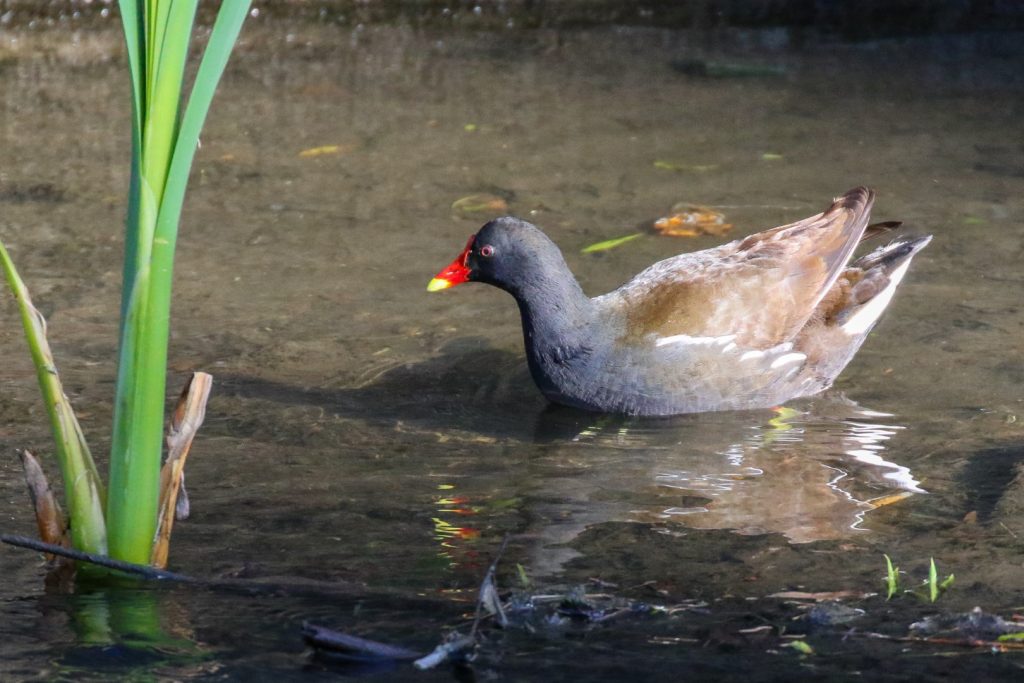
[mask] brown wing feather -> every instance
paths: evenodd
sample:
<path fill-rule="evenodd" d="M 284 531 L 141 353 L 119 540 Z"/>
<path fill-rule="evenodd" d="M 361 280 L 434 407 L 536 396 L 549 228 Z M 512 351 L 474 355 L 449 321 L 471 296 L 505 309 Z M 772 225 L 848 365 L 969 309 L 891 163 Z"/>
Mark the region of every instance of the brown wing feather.
<path fill-rule="evenodd" d="M 848 191 L 823 213 L 791 224 L 774 228 L 706 252 L 685 255 L 656 264 L 616 292 L 626 317 L 626 342 L 653 334 L 660 337 L 677 335 L 704 336 L 737 335 L 737 344 L 751 348 L 767 348 L 791 339 L 799 332 L 841 272 L 865 230 L 875 193 L 863 187 Z"/>

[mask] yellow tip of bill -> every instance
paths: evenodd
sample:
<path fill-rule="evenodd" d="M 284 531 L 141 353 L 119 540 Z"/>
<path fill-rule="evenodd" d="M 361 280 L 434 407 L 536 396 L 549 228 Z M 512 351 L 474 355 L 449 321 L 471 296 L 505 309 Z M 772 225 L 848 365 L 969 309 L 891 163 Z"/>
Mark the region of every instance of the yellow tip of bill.
<path fill-rule="evenodd" d="M 451 282 L 447 280 L 438 278 L 433 278 L 429 283 L 427 287 L 427 292 L 432 292 L 441 290 L 446 289 L 452 286 Z"/>

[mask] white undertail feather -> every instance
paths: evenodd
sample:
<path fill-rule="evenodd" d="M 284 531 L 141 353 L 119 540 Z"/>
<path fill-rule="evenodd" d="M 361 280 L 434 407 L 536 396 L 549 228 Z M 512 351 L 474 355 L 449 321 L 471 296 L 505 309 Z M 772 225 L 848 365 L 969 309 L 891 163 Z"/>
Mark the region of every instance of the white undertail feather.
<path fill-rule="evenodd" d="M 843 331 L 852 336 L 864 335 L 878 319 L 889 304 L 897 287 L 908 269 L 911 259 L 907 257 L 907 260 L 888 275 L 889 283 L 885 289 L 866 303 L 844 323 L 840 326 Z"/>

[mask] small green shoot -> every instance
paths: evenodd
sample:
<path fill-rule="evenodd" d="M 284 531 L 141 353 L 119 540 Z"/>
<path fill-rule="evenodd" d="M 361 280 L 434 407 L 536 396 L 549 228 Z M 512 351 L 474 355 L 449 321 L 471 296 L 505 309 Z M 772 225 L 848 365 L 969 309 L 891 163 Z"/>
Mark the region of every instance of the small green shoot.
<path fill-rule="evenodd" d="M 804 655 L 814 655 L 815 653 L 814 648 L 804 641 L 800 640 L 793 640 L 785 645 Z"/>
<path fill-rule="evenodd" d="M 522 588 L 525 590 L 530 590 L 532 583 L 525 569 L 521 563 L 516 563 L 516 568 L 518 579 Z"/>
<path fill-rule="evenodd" d="M 934 603 L 938 597 L 939 592 L 937 574 L 937 569 L 935 563 L 934 558 L 930 558 L 929 575 L 927 583 L 929 590 L 929 594 L 930 602 Z"/>
<path fill-rule="evenodd" d="M 927 589 L 927 595 L 917 590 L 901 590 L 899 580 L 899 567 L 895 566 L 888 555 L 883 555 L 886 563 L 886 601 L 890 600 L 893 596 L 900 592 L 913 594 L 924 600 L 934 603 L 938 598 L 942 594 L 954 584 L 955 574 L 950 574 L 939 582 L 937 567 L 933 558 L 930 558 L 929 571 L 927 579 L 920 586 Z"/>
<path fill-rule="evenodd" d="M 886 578 L 887 591 L 886 600 L 890 600 L 899 590 L 899 568 L 894 566 L 889 556 L 886 554 L 884 555 L 887 573 Z"/>
<path fill-rule="evenodd" d="M 953 583 L 955 578 L 955 574 L 950 574 L 940 583 L 938 580 L 938 574 L 934 558 L 930 558 L 929 575 L 927 582 L 930 602 L 934 603 L 938 599 L 939 595 L 949 588 Z"/>

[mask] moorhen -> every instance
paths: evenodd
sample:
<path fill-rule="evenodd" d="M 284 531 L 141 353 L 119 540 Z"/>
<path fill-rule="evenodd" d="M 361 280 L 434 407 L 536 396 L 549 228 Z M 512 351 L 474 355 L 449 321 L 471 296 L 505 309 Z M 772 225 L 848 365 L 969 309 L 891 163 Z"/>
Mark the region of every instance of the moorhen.
<path fill-rule="evenodd" d="M 513 217 L 501 217 L 486 224 L 469 240 L 463 252 L 428 284 L 431 292 L 469 281 L 489 283 L 509 292 L 519 303 L 530 371 L 541 392 L 553 402 L 590 410 L 641 415 L 665 415 L 723 410 L 767 408 L 826 389 L 849 362 L 890 301 L 913 256 L 930 242 L 931 236 L 897 238 L 848 264 L 859 241 L 895 224 L 867 225 L 875 192 L 861 186 L 842 195 L 823 213 L 711 249 L 678 255 L 651 265 L 617 290 L 588 299 L 570 271 L 558 247 L 534 225 Z"/>

